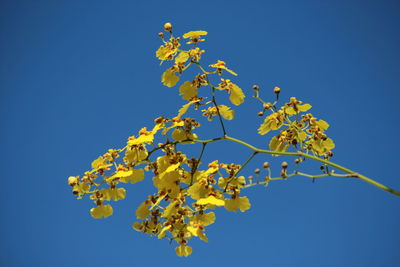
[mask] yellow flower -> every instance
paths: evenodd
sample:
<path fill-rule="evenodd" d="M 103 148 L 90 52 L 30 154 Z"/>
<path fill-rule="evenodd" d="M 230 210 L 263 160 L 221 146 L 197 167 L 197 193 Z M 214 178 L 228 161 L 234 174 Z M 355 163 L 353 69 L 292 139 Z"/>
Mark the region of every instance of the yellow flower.
<path fill-rule="evenodd" d="M 204 228 L 201 226 L 187 226 L 186 230 L 193 236 L 199 237 L 202 241 L 208 242 L 208 238 L 207 237 L 203 232 Z"/>
<path fill-rule="evenodd" d="M 332 150 L 333 148 L 334 150 L 335 145 L 332 139 L 330 138 L 328 138 L 325 140 L 322 139 L 314 140 L 313 139 L 308 142 L 307 143 L 311 145 L 314 152 L 319 155 L 323 155 L 323 154 Z"/>
<path fill-rule="evenodd" d="M 178 206 L 180 205 L 176 202 L 178 201 L 171 201 L 171 202 L 164 210 L 161 216 L 165 218 L 168 218 L 172 216 L 176 213 L 177 209 L 177 205 Z"/>
<path fill-rule="evenodd" d="M 174 46 L 175 45 L 171 42 L 167 42 L 165 45 L 161 45 L 157 51 L 156 52 L 156 57 L 160 60 L 162 61 L 167 60 L 172 60 L 178 51 L 178 48 Z"/>
<path fill-rule="evenodd" d="M 286 104 L 284 109 L 285 113 L 289 115 L 293 115 L 298 113 L 300 112 L 304 112 L 308 111 L 312 107 L 310 104 L 306 104 L 302 105 L 302 101 L 297 100 L 295 97 L 291 97 L 290 100 L 290 102 Z"/>
<path fill-rule="evenodd" d="M 234 117 L 235 112 L 234 110 L 230 110 L 230 107 L 223 105 L 218 105 L 218 110 L 215 106 L 209 107 L 208 106 L 207 110 L 202 110 L 203 114 L 201 115 L 206 116 L 207 116 L 209 121 L 212 121 L 212 117 L 218 115 L 218 111 L 219 110 L 220 115 L 227 120 L 232 120 Z"/>
<path fill-rule="evenodd" d="M 170 230 L 172 226 L 170 225 L 163 227 L 159 234 L 158 235 L 158 239 L 161 239 L 165 237 L 166 233 L 166 232 Z"/>
<path fill-rule="evenodd" d="M 209 66 L 217 69 L 218 74 L 222 75 L 222 69 L 227 71 L 233 75 L 237 76 L 239 74 L 237 74 L 231 70 L 226 67 L 226 63 L 223 61 L 218 60 L 217 63 L 210 65 Z"/>
<path fill-rule="evenodd" d="M 68 179 L 68 183 L 71 187 L 72 186 L 76 185 L 79 181 L 79 177 L 77 176 L 70 176 Z"/>
<path fill-rule="evenodd" d="M 129 163 L 137 163 L 142 161 L 147 158 L 148 154 L 147 150 L 143 148 L 145 147 L 143 146 L 140 147 L 142 148 L 137 147 L 133 147 L 129 146 L 126 150 L 124 160 L 128 162 Z"/>
<path fill-rule="evenodd" d="M 131 169 L 127 171 L 119 171 L 114 175 L 111 177 L 115 178 L 119 178 L 119 181 L 126 183 L 130 182 L 132 184 L 142 181 L 144 178 L 144 170 L 142 169 Z"/>
<path fill-rule="evenodd" d="M 200 50 L 199 46 L 198 48 L 197 46 L 196 48 L 189 50 L 189 54 L 192 59 L 197 62 L 198 61 L 201 59 L 201 55 L 206 52 L 204 51 L 206 50 Z"/>
<path fill-rule="evenodd" d="M 219 206 L 224 206 L 225 202 L 223 199 L 219 199 L 214 196 L 211 195 L 206 198 L 202 198 L 197 201 L 196 203 L 199 205 L 207 205 L 207 204 Z"/>
<path fill-rule="evenodd" d="M 186 62 L 189 58 L 190 56 L 188 52 L 184 51 L 180 52 L 178 56 L 175 59 L 175 64 L 182 64 L 186 63 Z"/>
<path fill-rule="evenodd" d="M 146 200 L 138 207 L 136 211 L 136 215 L 138 219 L 144 219 L 150 214 L 150 210 L 148 209 L 149 203 L 149 202 L 150 201 Z"/>
<path fill-rule="evenodd" d="M 198 136 L 194 133 L 188 132 L 183 129 L 175 129 L 172 134 L 172 138 L 176 141 L 180 141 L 179 142 L 186 140 L 194 140 L 198 139 Z M 185 143 L 189 143 L 187 142 L 182 142 Z"/>
<path fill-rule="evenodd" d="M 237 85 L 233 83 L 228 79 L 221 79 L 222 83 L 221 82 L 217 88 L 216 86 L 216 89 L 229 91 L 227 92 L 230 93 L 230 97 L 229 98 L 232 104 L 237 105 L 239 105 L 244 102 L 245 95 L 244 94 L 241 88 L 237 86 Z"/>
<path fill-rule="evenodd" d="M 284 118 L 283 112 L 280 110 L 278 111 L 273 113 L 265 118 L 263 123 L 260 126 L 258 130 L 258 132 L 260 135 L 264 135 L 268 133 L 271 130 L 276 130 L 280 128 L 283 124 Z"/>
<path fill-rule="evenodd" d="M 179 172 L 177 170 L 172 170 L 174 171 L 164 172 L 163 171 L 162 176 L 158 175 L 153 178 L 153 184 L 159 191 L 170 192 L 168 193 L 170 197 L 176 197 L 180 191 L 180 185 L 179 187 L 180 179 L 181 177 Z M 176 164 L 172 165 L 172 169 L 174 168 L 178 168 L 179 167 L 175 165 Z"/>
<path fill-rule="evenodd" d="M 175 248 L 176 252 L 177 255 L 182 257 L 182 256 L 186 257 L 192 254 L 192 247 L 188 246 L 181 245 Z"/>
<path fill-rule="evenodd" d="M 180 94 L 184 100 L 189 100 L 193 98 L 193 97 L 197 97 L 198 89 L 191 81 L 186 81 L 180 86 L 179 90 Z"/>
<path fill-rule="evenodd" d="M 147 131 L 147 130 L 146 126 L 139 131 L 139 137 L 137 138 L 134 136 L 129 137 L 127 144 L 130 146 L 141 145 L 145 143 L 150 144 L 153 142 L 154 138 L 154 136 L 159 129 L 160 128 L 156 128 L 151 131 Z"/>
<path fill-rule="evenodd" d="M 246 180 L 244 176 L 240 176 L 238 177 L 234 177 L 236 178 L 232 180 L 229 178 L 220 177 L 218 181 L 218 186 L 224 190 L 229 180 L 229 185 L 232 186 L 239 188 L 243 188 L 245 186 L 246 182 Z"/>
<path fill-rule="evenodd" d="M 97 172 L 101 175 L 105 174 L 104 173 L 104 171 L 109 170 L 109 168 L 107 168 L 113 164 L 108 164 L 106 159 L 101 156 L 100 157 L 93 161 L 91 165 L 93 170 Z"/>
<path fill-rule="evenodd" d="M 187 111 L 191 105 L 200 101 L 200 99 L 194 99 L 192 100 L 186 104 L 181 107 L 178 112 L 178 115 L 174 118 L 176 119 L 180 119 Z"/>
<path fill-rule="evenodd" d="M 230 107 L 229 107 L 225 105 L 218 105 L 218 109 L 220 114 L 221 114 L 221 116 L 227 120 L 232 120 L 234 117 L 235 112 L 234 110 L 230 110 Z"/>
<path fill-rule="evenodd" d="M 249 209 L 250 209 L 251 205 L 248 198 L 246 197 L 237 197 L 233 199 L 226 199 L 225 202 L 225 207 L 228 211 L 232 211 L 237 212 L 239 208 L 241 212 L 243 212 Z"/>
<path fill-rule="evenodd" d="M 100 191 L 103 195 L 104 199 L 108 201 L 112 199 L 112 200 L 117 201 L 125 198 L 126 194 L 126 192 L 125 188 L 111 188 L 105 189 L 105 188 Z"/>
<path fill-rule="evenodd" d="M 199 200 L 203 198 L 206 198 L 210 192 L 211 189 L 204 184 L 197 182 L 196 182 L 188 189 L 188 193 L 192 199 Z M 195 179 L 196 177 L 198 175 L 195 175 Z M 197 173 L 199 173 L 198 171 Z"/>
<path fill-rule="evenodd" d="M 191 31 L 189 32 L 184 34 L 183 37 L 183 38 L 187 39 L 188 38 L 194 38 L 199 37 L 203 35 L 207 35 L 209 33 L 206 31 Z"/>
<path fill-rule="evenodd" d="M 320 120 L 316 122 L 317 126 L 322 130 L 325 130 L 329 128 L 329 124 L 325 121 L 324 120 Z"/>
<path fill-rule="evenodd" d="M 200 39 L 202 35 L 206 35 L 209 33 L 205 31 L 190 31 L 192 32 L 185 33 L 183 36 L 183 38 L 187 39 L 188 38 L 192 39 L 186 44 L 197 43 L 203 41 L 205 41 L 205 39 Z"/>
<path fill-rule="evenodd" d="M 86 194 L 90 189 L 90 185 L 83 183 L 78 183 L 74 185 L 72 190 L 73 194 L 80 196 Z"/>
<path fill-rule="evenodd" d="M 91 209 L 90 212 L 92 217 L 97 219 L 102 218 L 106 218 L 112 215 L 113 213 L 113 209 L 111 205 L 107 204 L 108 205 L 100 205 L 96 207 Z"/>
<path fill-rule="evenodd" d="M 161 80 L 164 85 L 168 87 L 172 87 L 176 85 L 176 84 L 179 80 L 179 76 L 175 75 L 176 71 L 174 67 L 170 68 L 168 68 L 162 75 Z"/>
<path fill-rule="evenodd" d="M 211 212 L 207 213 L 197 214 L 191 217 L 190 220 L 192 223 L 199 224 L 203 226 L 207 226 L 215 222 L 216 218 L 215 214 L 214 212 Z"/>
<path fill-rule="evenodd" d="M 283 142 L 276 136 L 275 136 L 270 140 L 269 147 L 270 149 L 274 151 L 281 152 L 285 152 L 289 147 L 289 145 L 287 145 Z"/>

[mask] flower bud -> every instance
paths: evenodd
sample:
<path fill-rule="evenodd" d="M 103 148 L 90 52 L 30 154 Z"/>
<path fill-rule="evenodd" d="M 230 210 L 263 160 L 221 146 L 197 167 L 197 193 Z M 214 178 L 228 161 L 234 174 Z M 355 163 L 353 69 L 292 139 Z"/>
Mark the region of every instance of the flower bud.
<path fill-rule="evenodd" d="M 274 93 L 277 94 L 279 94 L 281 89 L 279 87 L 275 87 L 274 89 Z"/>
<path fill-rule="evenodd" d="M 163 122 L 164 121 L 164 117 L 162 116 L 159 117 L 154 120 L 154 123 L 158 124 Z"/>
<path fill-rule="evenodd" d="M 163 32 L 159 32 L 158 35 L 160 38 L 164 38 L 164 33 Z"/>
<path fill-rule="evenodd" d="M 253 90 L 258 91 L 259 90 L 259 86 L 257 85 L 253 85 L 252 88 Z"/>
<path fill-rule="evenodd" d="M 168 32 L 172 31 L 172 24 L 168 22 L 164 24 L 164 30 Z"/>
<path fill-rule="evenodd" d="M 262 111 L 258 112 L 257 116 L 258 115 L 260 117 L 262 117 L 264 113 Z"/>
<path fill-rule="evenodd" d="M 258 168 L 254 170 L 255 175 L 256 174 L 259 174 L 260 172 L 260 168 L 259 170 Z"/>
<path fill-rule="evenodd" d="M 271 108 L 272 106 L 272 104 L 270 103 L 264 103 L 263 106 L 264 110 L 265 108 L 266 110 Z"/>
<path fill-rule="evenodd" d="M 284 163 L 283 161 L 281 165 L 283 169 L 286 169 L 288 166 L 288 164 L 285 160 Z"/>
<path fill-rule="evenodd" d="M 74 186 L 75 185 L 78 183 L 78 178 L 75 176 L 70 176 L 68 179 L 68 183 L 70 186 Z"/>
<path fill-rule="evenodd" d="M 267 169 L 267 168 L 271 167 L 270 166 L 269 162 L 264 162 L 263 164 L 263 168 Z"/>

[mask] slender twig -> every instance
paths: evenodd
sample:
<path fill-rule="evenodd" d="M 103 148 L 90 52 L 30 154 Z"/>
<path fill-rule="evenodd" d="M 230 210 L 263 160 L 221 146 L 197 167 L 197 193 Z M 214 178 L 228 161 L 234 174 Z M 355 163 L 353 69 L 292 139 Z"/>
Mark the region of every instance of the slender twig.
<path fill-rule="evenodd" d="M 209 72 L 205 71 L 206 70 L 202 67 L 200 63 L 196 62 L 194 62 L 202 71 L 205 75 L 206 76 L 207 84 L 211 87 L 212 91 L 212 101 L 217 111 L 217 113 L 221 126 L 223 133 L 224 136 L 228 135 L 227 134 L 220 112 L 218 105 L 216 101 L 215 95 L 215 91 L 216 87 L 212 85 L 208 76 Z"/>
<path fill-rule="evenodd" d="M 351 177 L 357 178 L 377 187 L 381 189 L 397 196 L 400 196 L 400 192 L 393 189 L 377 182 L 363 175 L 328 160 L 323 159 L 319 157 L 302 152 L 301 151 L 297 152 L 282 152 L 260 149 L 241 140 L 228 136 L 227 136 L 206 140 L 195 140 L 195 142 L 208 143 L 217 141 L 222 140 L 228 140 L 240 144 L 249 148 L 255 152 L 274 155 L 281 155 L 301 157 L 308 158 L 322 163 L 333 167 L 346 173 L 351 175 Z"/>
<path fill-rule="evenodd" d="M 207 144 L 208 143 L 202 143 L 202 148 L 199 156 L 194 164 L 194 165 L 191 171 L 191 174 L 190 187 L 193 183 L 193 179 L 194 175 L 196 172 L 199 165 L 204 152 L 205 148 Z"/>
<path fill-rule="evenodd" d="M 230 182 L 237 177 L 237 176 L 244 168 L 252 159 L 254 156 L 258 154 L 258 152 L 254 151 L 251 155 L 242 165 L 236 173 L 228 180 L 224 189 L 224 191 L 225 193 L 228 187 Z"/>

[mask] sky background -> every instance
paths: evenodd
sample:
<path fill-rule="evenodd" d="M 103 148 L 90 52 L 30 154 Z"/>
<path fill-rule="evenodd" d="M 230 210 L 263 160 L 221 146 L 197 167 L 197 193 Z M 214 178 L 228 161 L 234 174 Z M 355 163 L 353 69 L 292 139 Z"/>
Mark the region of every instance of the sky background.
<path fill-rule="evenodd" d="M 178 258 L 174 251 L 175 246 L 132 230 L 136 208 L 153 190 L 149 175 L 143 183 L 127 186 L 127 199 L 114 204 L 114 216 L 104 220 L 94 220 L 88 212 L 93 205 L 89 199 L 76 200 L 67 184 L 67 176 L 80 174 L 89 169 L 92 161 L 110 148 L 123 147 L 127 137 L 134 134 L 143 126 L 152 127 L 153 119 L 161 115 L 172 117 L 184 102 L 178 95 L 178 89 L 164 87 L 160 82 L 160 76 L 167 65 L 160 67 L 154 53 L 161 43 L 157 35 L 165 22 L 172 22 L 177 35 L 193 30 L 208 30 L 207 41 L 200 46 L 207 50 L 203 60 L 204 64 L 212 64 L 218 59 L 225 60 L 239 76 L 233 79 L 247 94 L 246 102 L 236 109 L 236 120 L 226 123 L 229 134 L 260 147 L 267 147 L 269 137 L 257 135 L 256 131 L 262 119 L 256 116 L 261 107 L 251 96 L 251 85 L 260 84 L 262 98 L 273 100 L 272 87 L 282 87 L 281 99 L 293 96 L 313 105 L 312 114 L 330 123 L 329 135 L 336 143 L 334 161 L 399 190 L 399 144 L 400 22 L 398 1 L 145 1 L 13 1 L 0 2 L 0 135 L 2 180 L 0 234 L 0 266 L 32 266 L 285 266 L 399 266 L 400 198 L 355 179 L 326 178 L 313 183 L 307 178 L 300 177 L 246 190 L 253 207 L 246 212 L 237 214 L 220 209 L 216 211 L 217 221 L 206 229 L 210 242 L 194 241 L 190 243 L 194 250 L 190 258 Z M 204 162 L 213 161 L 241 163 L 252 153 L 237 144 L 221 142 L 206 149 Z M 243 173 L 250 174 L 265 161 L 270 161 L 276 175 L 283 157 L 275 158 L 259 155 Z M 205 129 L 199 131 L 200 138 L 220 136 L 219 124 L 202 121 Z M 313 173 L 319 173 L 319 164 L 308 164 L 304 170 Z M 293 167 L 293 158 L 285 158 Z M 188 154 L 198 153 L 198 146 Z"/>

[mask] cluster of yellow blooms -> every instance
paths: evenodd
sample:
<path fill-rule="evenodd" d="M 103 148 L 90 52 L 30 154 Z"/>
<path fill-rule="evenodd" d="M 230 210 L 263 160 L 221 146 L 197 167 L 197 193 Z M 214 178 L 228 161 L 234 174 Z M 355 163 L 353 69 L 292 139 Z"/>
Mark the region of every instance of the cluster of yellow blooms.
<path fill-rule="evenodd" d="M 273 137 L 270 141 L 269 148 L 274 151 L 284 152 L 292 145 L 296 147 L 299 150 L 311 151 L 318 156 L 330 155 L 332 150 L 335 146 L 331 138 L 328 138 L 324 132 L 329 126 L 329 124 L 323 120 L 318 120 L 310 113 L 299 116 L 300 113 L 307 111 L 312 108 L 310 104 L 302 104 L 302 102 L 291 96 L 289 104 L 287 103 L 278 110 L 272 103 L 264 103 L 264 108 L 269 110 L 273 113 L 266 117 L 264 121 L 260 126 L 258 130 L 259 134 L 264 135 L 273 130 L 277 130 L 283 128 L 278 135 Z"/>
<path fill-rule="evenodd" d="M 151 130 L 141 129 L 137 135 L 129 137 L 125 147 L 120 149 L 112 149 L 92 162 L 91 170 L 84 173 L 82 177 L 72 176 L 67 179 L 73 193 L 79 198 L 89 195 L 95 206 L 89 211 L 93 218 L 107 218 L 113 214 L 113 209 L 109 202 L 125 199 L 126 193 L 123 184 L 141 182 L 145 177 L 145 172 L 151 173 L 156 192 L 141 203 L 136 211 L 137 220 L 132 226 L 135 230 L 151 235 L 177 242 L 176 252 L 178 256 L 189 256 L 193 250 L 188 244 L 189 239 L 196 237 L 207 242 L 206 227 L 215 222 L 216 216 L 213 211 L 218 207 L 224 207 L 227 211 L 247 211 L 251 206 L 248 198 L 242 195 L 242 189 L 251 185 L 251 181 L 238 174 L 245 165 L 225 164 L 213 160 L 206 168 L 200 169 L 203 151 L 207 142 L 201 142 L 193 131 L 201 124 L 193 118 L 183 117 L 191 106 L 196 110 L 200 107 L 203 116 L 210 120 L 218 116 L 225 135 L 220 140 L 227 136 L 221 119 L 232 120 L 236 112 L 226 105 L 218 105 L 215 98 L 215 90 L 226 91 L 232 104 L 237 106 L 244 102 L 245 95 L 240 87 L 229 79 L 219 78 L 218 85 L 212 85 L 210 78 L 213 74 L 220 76 L 226 73 L 237 76 L 235 72 L 229 69 L 224 61 L 219 60 L 214 64 L 208 65 L 212 70 L 207 72 L 199 63 L 205 51 L 200 49 L 198 45 L 208 33 L 204 31 L 191 31 L 182 36 L 191 47 L 185 51 L 181 47 L 181 38 L 173 36 L 171 23 L 165 23 L 164 28 L 170 35 L 168 39 L 164 37 L 164 33 L 158 34 L 164 43 L 156 52 L 156 56 L 162 63 L 170 61 L 174 64 L 162 73 L 161 82 L 168 87 L 173 87 L 179 82 L 184 71 L 193 65 L 199 67 L 199 73 L 191 80 L 184 81 L 179 88 L 179 95 L 188 102 L 180 108 L 176 117 L 172 118 L 160 117 L 154 120 L 155 125 Z M 258 95 L 258 87 L 255 87 L 255 97 L 263 102 L 263 115 L 266 110 L 271 111 L 257 131 L 263 135 L 275 130 L 281 131 L 269 141 L 270 151 L 285 152 L 291 145 L 295 150 L 330 158 L 334 146 L 333 141 L 325 135 L 325 131 L 329 126 L 324 120 L 318 120 L 307 112 L 312 106 L 293 98 L 278 110 L 275 103 L 264 102 Z M 175 147 L 181 143 L 185 144 L 202 143 L 202 150 L 199 158 L 189 158 Z M 156 144 L 155 137 L 159 133 L 164 142 Z M 275 92 L 278 97 L 280 89 L 275 87 Z M 207 100 L 207 93 L 212 96 L 212 100 Z M 160 156 L 152 160 L 155 152 Z M 208 86 L 210 90 L 201 89 Z"/>

